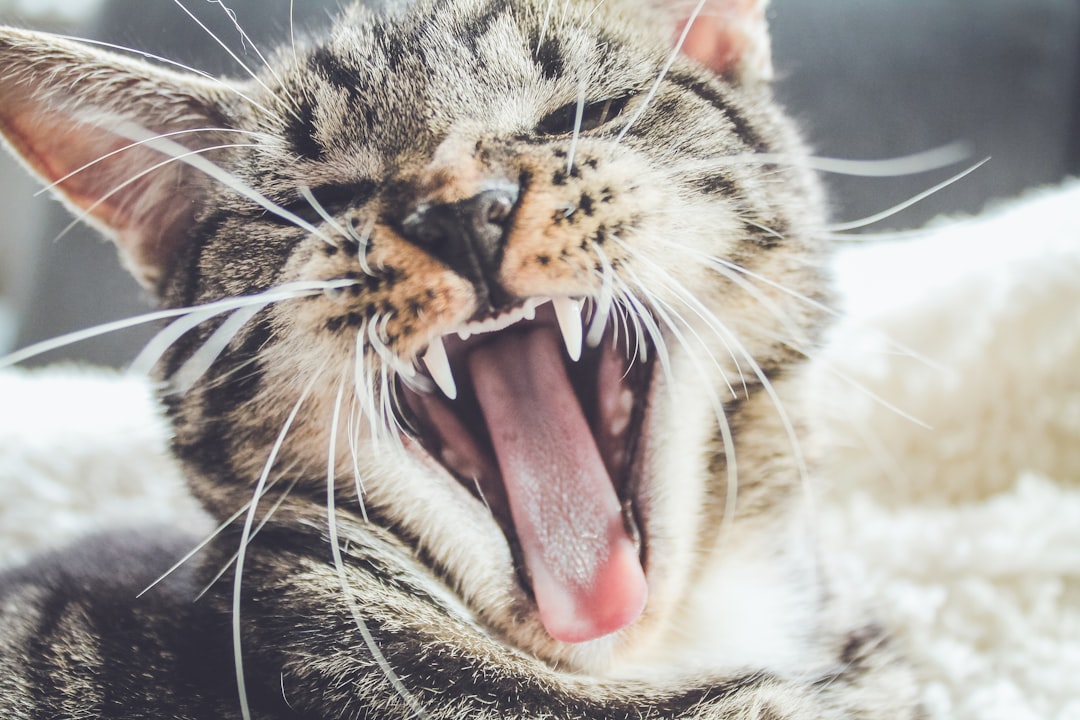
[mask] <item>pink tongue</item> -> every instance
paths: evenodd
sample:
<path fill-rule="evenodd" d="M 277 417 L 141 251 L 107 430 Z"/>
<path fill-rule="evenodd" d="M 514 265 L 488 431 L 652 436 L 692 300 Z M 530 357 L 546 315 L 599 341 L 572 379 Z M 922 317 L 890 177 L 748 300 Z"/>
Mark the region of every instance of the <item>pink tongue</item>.
<path fill-rule="evenodd" d="M 564 642 L 583 642 L 611 633 L 632 623 L 641 614 L 647 598 L 647 586 L 635 547 L 625 528 L 619 502 L 562 362 L 562 345 L 555 329 L 544 327 L 525 333 L 509 333 L 470 353 L 469 367 L 505 484 L 514 524 L 531 578 L 541 620 L 551 637 Z"/>

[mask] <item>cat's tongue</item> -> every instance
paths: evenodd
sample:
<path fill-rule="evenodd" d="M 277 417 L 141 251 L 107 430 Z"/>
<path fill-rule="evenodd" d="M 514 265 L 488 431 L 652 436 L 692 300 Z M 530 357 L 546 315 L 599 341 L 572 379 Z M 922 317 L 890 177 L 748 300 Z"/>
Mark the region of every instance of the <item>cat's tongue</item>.
<path fill-rule="evenodd" d="M 551 637 L 564 642 L 584 642 L 626 627 L 640 615 L 646 602 L 647 586 L 636 548 L 625 527 L 618 498 L 563 365 L 562 344 L 555 328 L 543 327 L 524 333 L 508 333 L 470 353 L 469 368 L 502 474 L 515 527 L 532 582 L 541 620 Z"/>

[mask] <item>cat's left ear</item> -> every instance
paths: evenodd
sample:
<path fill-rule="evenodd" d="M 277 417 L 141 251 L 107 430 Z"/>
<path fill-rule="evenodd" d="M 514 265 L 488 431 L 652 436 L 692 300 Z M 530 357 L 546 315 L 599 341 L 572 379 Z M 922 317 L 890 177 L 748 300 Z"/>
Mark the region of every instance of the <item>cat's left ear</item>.
<path fill-rule="evenodd" d="M 0 133 L 8 146 L 74 211 L 116 241 L 126 265 L 144 286 L 159 286 L 202 207 L 206 178 L 184 163 L 137 140 L 165 134 L 190 151 L 204 151 L 216 145 L 237 140 L 223 140 L 225 90 L 215 81 L 163 70 L 157 66 L 42 33 L 0 27 Z"/>
<path fill-rule="evenodd" d="M 682 47 L 684 53 L 716 72 L 736 79 L 745 84 L 771 81 L 773 77 L 770 39 L 766 14 L 767 0 L 706 0 L 700 13 L 694 18 Z M 681 18 L 677 32 L 682 32 L 691 18 Z M 694 3 L 680 2 L 679 7 L 693 9 Z"/>

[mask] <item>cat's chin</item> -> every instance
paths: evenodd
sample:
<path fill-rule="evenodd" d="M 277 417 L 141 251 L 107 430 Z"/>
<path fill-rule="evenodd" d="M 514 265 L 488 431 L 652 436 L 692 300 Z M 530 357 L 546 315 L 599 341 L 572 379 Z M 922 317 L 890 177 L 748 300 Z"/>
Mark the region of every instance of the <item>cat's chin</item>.
<path fill-rule="evenodd" d="M 654 367 L 650 343 L 630 330 L 596 326 L 593 336 L 586 339 L 579 305 L 573 301 L 534 299 L 503 312 L 476 319 L 432 341 L 424 358 L 427 372 L 401 388 L 401 403 L 415 432 L 414 451 L 428 455 L 485 506 L 507 540 L 519 584 L 535 606 L 537 619 L 554 642 L 573 645 L 598 640 L 635 624 L 647 604 L 648 592 L 645 569 L 647 544 L 637 516 L 638 468 L 637 457 Z"/>

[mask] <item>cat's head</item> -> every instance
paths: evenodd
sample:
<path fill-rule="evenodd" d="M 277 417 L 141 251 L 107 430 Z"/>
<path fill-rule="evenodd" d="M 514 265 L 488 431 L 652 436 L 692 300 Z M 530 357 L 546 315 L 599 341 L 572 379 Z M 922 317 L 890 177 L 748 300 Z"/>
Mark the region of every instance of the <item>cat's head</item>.
<path fill-rule="evenodd" d="M 765 483 L 750 474 L 734 489 L 733 435 L 744 433 L 748 468 L 786 454 L 785 414 L 766 420 L 739 413 L 747 391 L 785 373 L 815 325 L 817 194 L 787 123 L 770 99 L 767 38 L 760 3 L 713 0 L 684 34 L 691 13 L 622 0 L 557 3 L 541 0 L 454 0 L 376 12 L 352 7 L 325 42 L 281 50 L 256 78 L 226 82 L 184 74 L 37 34 L 9 30 L 0 35 L 0 128 L 11 145 L 82 216 L 116 239 L 128 267 L 171 308 L 198 307 L 165 333 L 158 369 L 176 432 L 175 447 L 200 498 L 222 519 L 242 508 L 256 489 L 291 488 L 284 517 L 322 518 L 328 475 L 338 484 L 338 516 L 366 516 L 406 540 L 482 624 L 511 643 L 550 660 L 596 671 L 647 650 L 658 635 L 693 632 L 684 601 L 712 558 L 725 523 L 752 526 L 761 509 L 783 501 L 796 479 Z"/>

